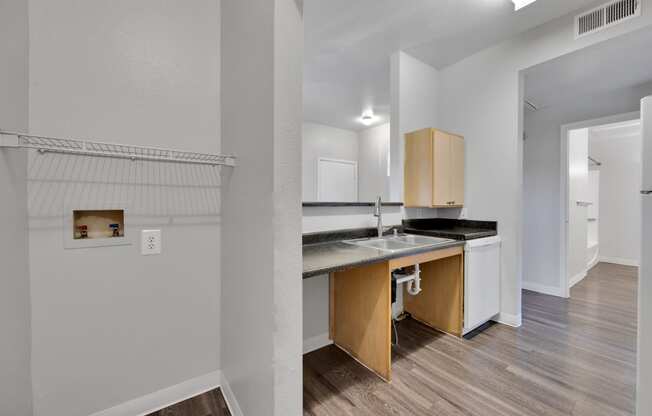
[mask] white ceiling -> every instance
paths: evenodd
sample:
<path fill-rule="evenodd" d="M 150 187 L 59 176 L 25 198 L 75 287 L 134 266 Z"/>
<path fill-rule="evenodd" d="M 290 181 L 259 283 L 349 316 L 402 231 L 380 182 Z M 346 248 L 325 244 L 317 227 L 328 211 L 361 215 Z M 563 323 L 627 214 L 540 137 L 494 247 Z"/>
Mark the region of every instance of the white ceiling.
<path fill-rule="evenodd" d="M 541 109 L 578 96 L 587 96 L 640 85 L 652 81 L 652 54 L 649 49 L 652 44 L 652 29 L 643 29 L 581 50 L 531 68 L 525 74 L 525 98 Z"/>
<path fill-rule="evenodd" d="M 445 67 L 507 38 L 588 5 L 595 4 L 595 0 L 541 0 L 515 13 L 512 0 L 304 0 L 305 42 L 304 91 L 304 120 L 358 131 L 365 127 L 356 121 L 364 109 L 371 108 L 382 118 L 378 122 L 388 121 L 390 109 L 390 56 L 400 49 L 437 68 Z"/>

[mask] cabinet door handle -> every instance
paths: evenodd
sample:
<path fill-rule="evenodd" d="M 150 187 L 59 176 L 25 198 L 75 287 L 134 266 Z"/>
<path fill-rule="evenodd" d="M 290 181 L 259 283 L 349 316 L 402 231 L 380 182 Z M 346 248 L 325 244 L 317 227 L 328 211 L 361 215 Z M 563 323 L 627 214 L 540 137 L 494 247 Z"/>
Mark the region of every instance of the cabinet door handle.
<path fill-rule="evenodd" d="M 642 190 L 641 193 L 643 195 L 648 195 L 652 194 L 652 190 Z"/>

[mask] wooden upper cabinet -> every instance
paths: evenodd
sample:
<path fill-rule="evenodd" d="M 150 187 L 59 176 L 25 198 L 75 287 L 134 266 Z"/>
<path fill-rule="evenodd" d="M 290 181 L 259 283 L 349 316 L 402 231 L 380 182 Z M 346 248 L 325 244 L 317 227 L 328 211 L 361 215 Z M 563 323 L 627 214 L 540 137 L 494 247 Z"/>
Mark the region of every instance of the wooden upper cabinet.
<path fill-rule="evenodd" d="M 463 137 L 456 135 L 449 135 L 451 146 L 451 193 L 453 205 L 462 207 L 464 205 L 465 183 L 465 145 Z"/>
<path fill-rule="evenodd" d="M 416 132 L 406 135 L 405 146 L 404 183 L 404 205 L 409 206 L 418 207 L 429 206 L 432 204 L 433 196 L 433 186 L 432 182 L 433 168 L 432 158 L 433 150 L 433 142 L 430 130 L 421 130 Z"/>
<path fill-rule="evenodd" d="M 406 134 L 405 139 L 404 188 L 404 202 L 406 207 L 462 207 L 464 203 L 464 141 L 463 137 L 434 129 L 425 129 Z"/>

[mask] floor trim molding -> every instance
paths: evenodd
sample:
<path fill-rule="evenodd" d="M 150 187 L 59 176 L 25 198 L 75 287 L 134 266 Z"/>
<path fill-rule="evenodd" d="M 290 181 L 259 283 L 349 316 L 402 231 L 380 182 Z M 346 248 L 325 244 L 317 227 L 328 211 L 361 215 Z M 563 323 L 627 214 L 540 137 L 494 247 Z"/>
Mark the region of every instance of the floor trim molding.
<path fill-rule="evenodd" d="M 535 283 L 525 282 L 525 280 L 522 284 L 523 289 L 543 294 L 548 295 L 559 297 L 565 297 L 562 292 L 561 288 L 552 286 L 543 285 Z"/>
<path fill-rule="evenodd" d="M 518 328 L 522 325 L 522 314 L 515 315 L 502 312 L 497 315 L 497 317 L 493 319 L 496 322 L 510 326 Z"/>
<path fill-rule="evenodd" d="M 583 271 L 574 276 L 569 279 L 569 289 L 571 288 L 580 282 L 585 278 L 586 278 L 588 274 L 588 270 L 583 270 Z"/>
<path fill-rule="evenodd" d="M 244 416 L 244 415 L 226 377 L 222 372 L 221 377 L 221 387 L 224 398 L 230 411 L 232 416 Z"/>
<path fill-rule="evenodd" d="M 329 345 L 333 344 L 333 341 L 329 339 L 329 333 L 325 333 L 303 340 L 303 354 L 307 354 L 314 351 Z"/>
<path fill-rule="evenodd" d="M 137 398 L 128 401 L 113 407 L 94 413 L 89 416 L 144 416 L 211 390 L 221 386 L 224 380 L 221 371 L 219 370 L 197 377 Z M 236 413 L 232 412 L 234 416 L 242 416 Z"/>
<path fill-rule="evenodd" d="M 600 256 L 599 258 L 599 262 L 614 264 L 621 265 L 625 266 L 640 267 L 640 262 L 636 260 L 632 259 L 621 258 L 615 257 L 610 257 Z"/>

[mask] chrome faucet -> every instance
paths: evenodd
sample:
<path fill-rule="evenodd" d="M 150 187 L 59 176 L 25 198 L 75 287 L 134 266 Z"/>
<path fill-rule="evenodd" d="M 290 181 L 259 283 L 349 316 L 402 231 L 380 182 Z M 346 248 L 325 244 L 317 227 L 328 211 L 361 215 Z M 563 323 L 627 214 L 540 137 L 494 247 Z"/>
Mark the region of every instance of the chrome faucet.
<path fill-rule="evenodd" d="M 383 235 L 382 216 L 382 205 L 381 196 L 378 196 L 376 202 L 375 201 L 374 213 L 374 217 L 377 217 L 377 228 L 378 236 L 380 239 Z"/>

